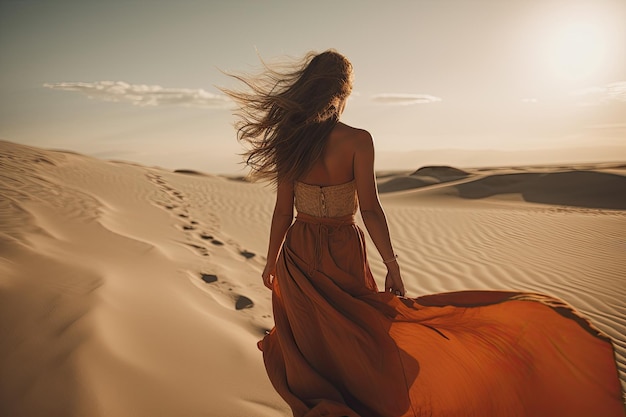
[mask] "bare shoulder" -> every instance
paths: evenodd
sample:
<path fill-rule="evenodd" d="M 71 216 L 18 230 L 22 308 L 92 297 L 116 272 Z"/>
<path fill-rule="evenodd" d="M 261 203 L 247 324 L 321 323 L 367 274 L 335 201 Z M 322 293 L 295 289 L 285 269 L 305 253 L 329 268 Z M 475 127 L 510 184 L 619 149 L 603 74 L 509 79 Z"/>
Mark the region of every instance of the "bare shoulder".
<path fill-rule="evenodd" d="M 369 148 L 373 147 L 373 140 L 371 134 L 366 130 L 350 126 L 343 123 L 338 123 L 333 133 L 337 134 L 337 138 L 354 148 L 357 149 Z"/>

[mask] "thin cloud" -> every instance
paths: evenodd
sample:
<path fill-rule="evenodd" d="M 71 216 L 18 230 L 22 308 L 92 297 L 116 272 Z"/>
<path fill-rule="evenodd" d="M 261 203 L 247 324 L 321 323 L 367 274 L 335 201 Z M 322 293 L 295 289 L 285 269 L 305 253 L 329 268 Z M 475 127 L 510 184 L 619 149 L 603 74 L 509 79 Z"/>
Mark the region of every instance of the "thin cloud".
<path fill-rule="evenodd" d="M 621 130 L 626 131 L 626 123 L 605 123 L 601 124 L 597 124 L 586 126 L 587 129 L 608 130 Z"/>
<path fill-rule="evenodd" d="M 539 100 L 535 98 L 524 98 L 520 100 L 524 103 L 530 104 L 534 104 L 539 102 Z"/>
<path fill-rule="evenodd" d="M 607 85 L 607 94 L 610 99 L 617 101 L 626 102 L 626 81 L 621 81 L 613 83 Z"/>
<path fill-rule="evenodd" d="M 442 101 L 442 99 L 431 95 L 419 94 L 386 93 L 372 96 L 371 99 L 375 102 L 382 104 L 389 105 L 400 105 L 404 106 L 409 105 L 424 104 L 428 104 Z"/>
<path fill-rule="evenodd" d="M 75 82 L 45 83 L 44 87 L 58 90 L 73 91 L 85 94 L 89 98 L 115 102 L 128 102 L 134 105 L 146 107 L 150 106 L 173 105 L 204 108 L 222 108 L 229 107 L 232 102 L 225 96 L 210 93 L 203 89 L 175 88 L 168 88 L 156 85 L 132 84 L 121 81 L 100 81 L 96 82 Z"/>
<path fill-rule="evenodd" d="M 577 104 L 585 106 L 592 106 L 615 102 L 626 102 L 626 81 L 620 81 L 618 82 L 610 83 L 603 86 L 597 86 L 573 91 L 569 94 L 577 99 Z"/>

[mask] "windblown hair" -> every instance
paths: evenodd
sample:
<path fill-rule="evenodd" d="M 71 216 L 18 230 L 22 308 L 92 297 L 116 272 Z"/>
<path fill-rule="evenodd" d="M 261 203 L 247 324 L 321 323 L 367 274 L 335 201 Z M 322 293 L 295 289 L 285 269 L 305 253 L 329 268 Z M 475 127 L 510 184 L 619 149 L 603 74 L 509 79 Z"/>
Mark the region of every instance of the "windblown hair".
<path fill-rule="evenodd" d="M 328 50 L 319 54 L 311 52 L 298 62 L 271 68 L 263 61 L 264 72 L 254 76 L 228 74 L 243 83 L 252 91 L 222 90 L 238 104 L 238 110 L 235 114 L 239 119 L 235 124 L 238 140 L 247 144 L 249 148 L 243 154 L 246 164 L 251 167 L 250 175 L 253 179 L 268 180 L 276 185 L 280 181 L 293 181 L 306 174 L 321 156 L 329 134 L 338 122 L 341 110 L 340 105 L 348 98 L 352 88 L 352 65 L 345 57 L 334 50 Z"/>

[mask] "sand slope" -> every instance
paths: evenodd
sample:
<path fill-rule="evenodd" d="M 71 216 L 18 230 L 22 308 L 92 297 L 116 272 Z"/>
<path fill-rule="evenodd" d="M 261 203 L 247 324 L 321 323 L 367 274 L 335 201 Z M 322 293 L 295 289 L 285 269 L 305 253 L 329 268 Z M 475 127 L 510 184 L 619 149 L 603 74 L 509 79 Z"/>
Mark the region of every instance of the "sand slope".
<path fill-rule="evenodd" d="M 287 415 L 287 410 L 267 380 L 256 342 L 272 324 L 269 291 L 264 291 L 258 277 L 263 264 L 257 253 L 266 243 L 259 242 L 254 248 L 243 246 L 222 227 L 235 224 L 232 215 L 251 216 L 249 227 L 231 227 L 234 235 L 247 229 L 258 236 L 268 233 L 266 219 L 272 207 L 271 194 L 261 187 L 214 177 L 192 177 L 151 168 L 101 161 L 78 155 L 46 151 L 0 142 L 0 249 L 2 254 L 0 290 L 0 415 L 49 416 L 188 416 L 199 415 L 236 416 L 247 415 L 264 416 Z M 255 306 L 236 310 L 236 304 L 247 297 Z M 216 275 L 218 281 L 207 284 L 201 278 L 201 273 Z M 242 199 L 251 203 L 241 206 Z"/>
<path fill-rule="evenodd" d="M 57 416 L 287 416 L 291 414 L 268 382 L 256 342 L 272 325 L 270 293 L 262 286 L 261 279 L 274 194 L 265 186 L 184 170 L 176 172 L 126 163 L 107 162 L 76 154 L 50 151 L 0 141 L 0 394 L 0 415 Z M 381 196 L 410 295 L 474 288 L 515 289 L 545 292 L 562 298 L 582 311 L 615 340 L 622 381 L 626 381 L 626 245 L 626 216 L 623 167 L 596 165 L 571 167 L 517 167 L 482 170 L 444 171 L 431 168 L 411 174 L 390 174 L 381 179 Z M 382 285 L 383 265 L 370 243 L 369 254 L 374 273 Z"/>

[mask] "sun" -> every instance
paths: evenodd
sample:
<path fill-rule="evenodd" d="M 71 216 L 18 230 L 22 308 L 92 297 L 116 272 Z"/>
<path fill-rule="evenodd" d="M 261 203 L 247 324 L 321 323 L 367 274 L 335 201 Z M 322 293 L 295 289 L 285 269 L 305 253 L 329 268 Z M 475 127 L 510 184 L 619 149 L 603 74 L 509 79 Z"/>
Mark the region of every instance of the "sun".
<path fill-rule="evenodd" d="M 584 21 L 565 24 L 555 30 L 551 39 L 547 39 L 547 59 L 551 69 L 557 77 L 566 81 L 583 81 L 597 75 L 606 64 L 608 38 L 601 25 Z"/>

